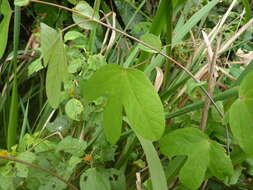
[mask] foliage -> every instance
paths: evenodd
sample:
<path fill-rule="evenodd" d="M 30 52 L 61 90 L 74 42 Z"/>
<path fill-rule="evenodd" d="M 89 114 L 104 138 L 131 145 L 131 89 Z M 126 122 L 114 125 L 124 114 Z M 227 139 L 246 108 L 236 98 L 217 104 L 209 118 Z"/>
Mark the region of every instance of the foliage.
<path fill-rule="evenodd" d="M 13 4 L 7 0 L 0 0 L 0 88 L 1 92 L 0 105 L 0 190 L 23 189 L 57 189 L 125 190 L 208 189 L 212 190 L 223 189 L 248 190 L 252 188 L 253 165 L 252 138 L 253 97 L 251 84 L 253 79 L 252 61 L 253 43 L 251 1 L 214 0 L 204 1 L 187 0 L 157 1 L 150 0 L 136 1 L 124 0 L 86 1 L 66 0 L 62 1 L 50 0 L 15 0 Z M 215 63 L 213 78 L 211 67 Z"/>

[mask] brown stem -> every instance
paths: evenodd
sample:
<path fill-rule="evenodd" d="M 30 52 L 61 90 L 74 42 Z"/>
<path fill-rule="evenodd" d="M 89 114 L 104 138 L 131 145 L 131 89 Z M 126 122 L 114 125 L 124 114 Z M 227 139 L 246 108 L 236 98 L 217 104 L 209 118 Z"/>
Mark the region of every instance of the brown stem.
<path fill-rule="evenodd" d="M 216 81 L 215 76 L 215 68 L 217 57 L 217 53 L 219 49 L 220 40 L 218 40 L 217 45 L 214 51 L 213 56 L 211 61 L 210 59 L 209 66 L 208 74 L 209 72 L 208 87 L 208 92 L 210 96 L 212 96 Z M 208 116 L 208 112 L 210 107 L 210 99 L 206 98 L 204 104 L 204 106 L 202 114 L 200 126 L 200 130 L 204 131 L 205 130 Z M 223 114 L 222 115 L 223 117 Z"/>

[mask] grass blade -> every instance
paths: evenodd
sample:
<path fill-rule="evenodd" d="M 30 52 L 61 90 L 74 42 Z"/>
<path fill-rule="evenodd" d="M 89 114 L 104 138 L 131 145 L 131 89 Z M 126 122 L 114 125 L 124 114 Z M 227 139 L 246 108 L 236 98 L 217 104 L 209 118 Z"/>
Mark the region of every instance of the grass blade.
<path fill-rule="evenodd" d="M 175 35 L 172 40 L 172 44 L 181 42 L 181 41 L 188 32 L 202 19 L 202 17 L 206 15 L 219 1 L 217 0 L 213 0 L 211 1 L 201 9 L 197 12 L 181 27 L 174 31 Z"/>
<path fill-rule="evenodd" d="M 17 68 L 17 55 L 19 42 L 20 26 L 21 12 L 20 7 L 16 6 L 15 7 L 14 27 L 14 43 L 13 62 L 13 67 L 14 77 L 12 90 L 11 99 L 11 104 L 10 108 L 9 117 L 7 140 L 7 147 L 10 151 L 10 149 L 16 142 L 17 131 L 18 123 L 18 91 L 17 76 L 16 72 Z"/>
<path fill-rule="evenodd" d="M 138 138 L 141 144 L 147 159 L 148 165 L 152 183 L 153 189 L 154 190 L 167 190 L 167 184 L 165 175 L 164 170 L 161 163 L 158 155 L 154 146 L 153 145 L 151 141 L 143 139 L 142 137 L 138 136 Z"/>

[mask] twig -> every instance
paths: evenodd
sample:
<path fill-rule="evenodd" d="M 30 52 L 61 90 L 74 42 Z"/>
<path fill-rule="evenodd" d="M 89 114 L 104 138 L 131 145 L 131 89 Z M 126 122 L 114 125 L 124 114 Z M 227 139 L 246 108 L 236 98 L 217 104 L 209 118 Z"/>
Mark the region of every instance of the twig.
<path fill-rule="evenodd" d="M 43 171 L 55 177 L 67 185 L 73 190 L 78 190 L 78 188 L 77 188 L 73 185 L 64 179 L 54 172 L 50 170 L 48 170 L 48 169 L 36 164 L 31 163 L 26 161 L 20 160 L 12 157 L 4 156 L 0 156 L 0 159 L 5 160 L 13 161 L 19 163 L 35 168 Z"/>
<path fill-rule="evenodd" d="M 138 171 L 136 174 L 136 189 L 138 190 L 142 190 L 141 183 L 141 179 L 140 174 Z"/>

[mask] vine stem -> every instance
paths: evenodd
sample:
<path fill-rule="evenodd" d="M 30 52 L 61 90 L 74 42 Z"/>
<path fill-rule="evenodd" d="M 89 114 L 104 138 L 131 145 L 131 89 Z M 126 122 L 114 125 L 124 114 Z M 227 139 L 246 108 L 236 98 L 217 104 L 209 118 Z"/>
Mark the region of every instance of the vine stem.
<path fill-rule="evenodd" d="M 29 166 L 34 168 L 39 169 L 57 178 L 61 181 L 67 185 L 73 190 L 78 190 L 78 188 L 77 188 L 73 185 L 64 179 L 54 172 L 53 173 L 50 169 L 49 171 L 48 169 L 36 164 L 31 163 L 26 161 L 20 160 L 12 157 L 4 156 L 0 156 L 0 161 L 1 159 L 4 160 L 13 161 L 19 163 Z"/>
<path fill-rule="evenodd" d="M 80 12 L 73 9 L 71 9 L 67 7 L 53 3 L 43 1 L 39 0 L 31 0 L 31 2 L 43 4 L 47 5 L 52 6 L 63 9 L 70 12 L 71 12 L 81 16 L 79 17 L 87 18 L 87 21 L 95 22 L 96 23 L 104 26 L 111 29 L 118 33 L 131 39 L 147 47 L 169 60 L 181 69 L 191 77 L 196 83 L 200 83 L 200 81 L 185 67 L 177 61 L 171 57 L 167 55 L 161 51 L 143 41 L 128 34 L 110 25 L 104 23 L 99 20 L 96 20 L 86 16 L 81 13 Z M 215 107 L 219 114 L 222 118 L 224 117 L 222 112 L 217 105 L 205 88 L 203 86 L 199 86 L 201 89 L 210 100 L 211 102 Z"/>

